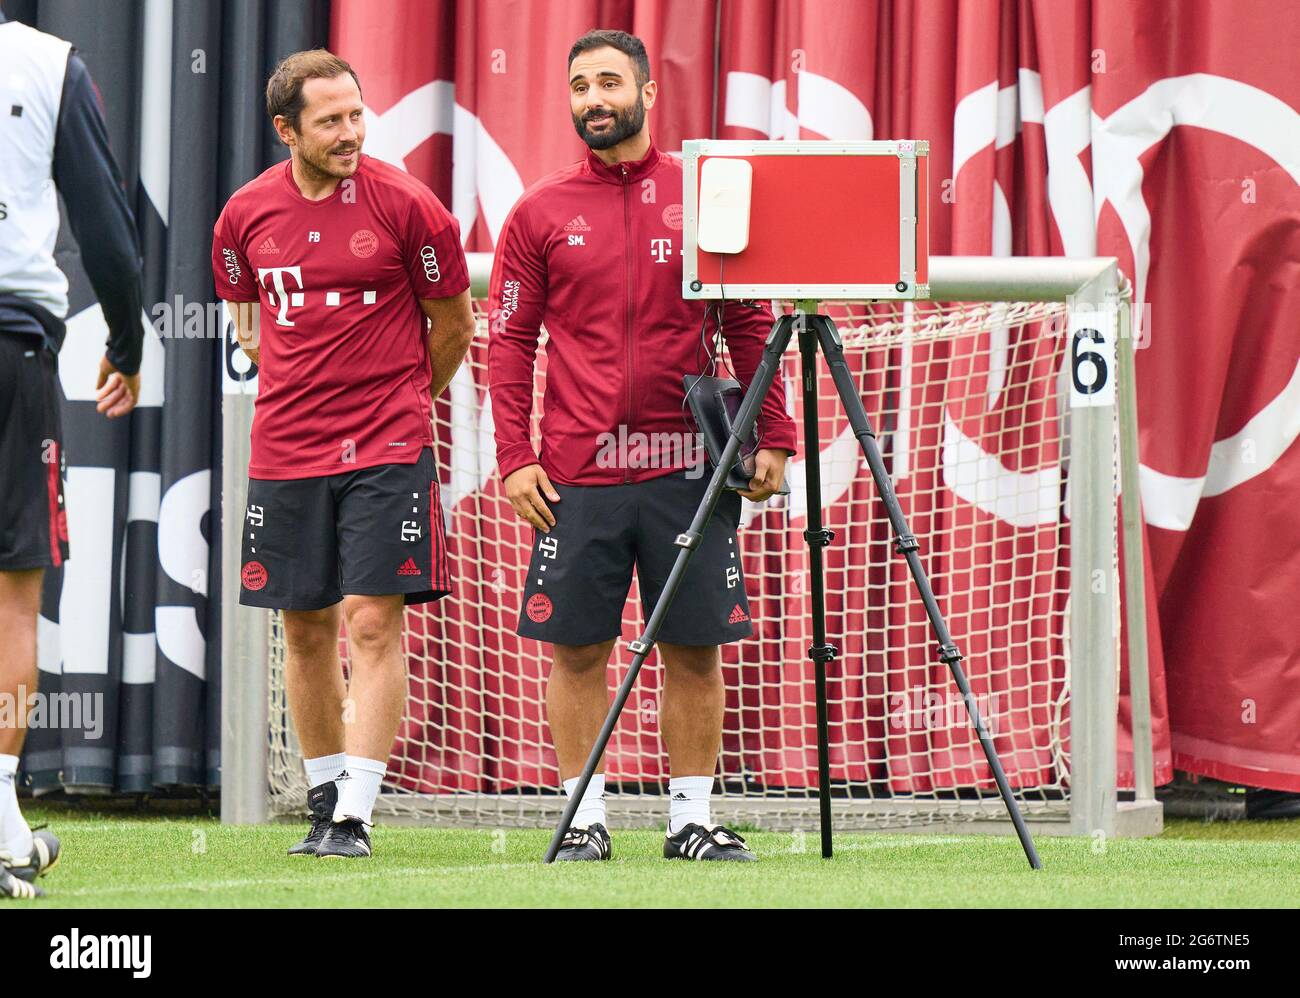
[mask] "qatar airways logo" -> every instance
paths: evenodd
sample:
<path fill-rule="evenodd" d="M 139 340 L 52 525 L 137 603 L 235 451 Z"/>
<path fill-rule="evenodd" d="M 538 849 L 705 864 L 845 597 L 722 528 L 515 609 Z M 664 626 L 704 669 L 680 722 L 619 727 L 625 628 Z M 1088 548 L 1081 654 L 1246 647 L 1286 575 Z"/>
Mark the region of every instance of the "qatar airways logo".
<path fill-rule="evenodd" d="M 277 308 L 276 324 L 282 326 L 291 326 L 295 324 L 287 318 L 289 306 L 300 307 L 304 304 L 305 297 L 302 291 L 303 286 L 300 266 L 292 267 L 258 268 L 259 283 L 267 290 L 271 306 Z M 285 285 L 285 274 L 297 281 L 298 291 L 287 292 Z M 266 277 L 271 276 L 271 287 L 267 286 Z"/>
<path fill-rule="evenodd" d="M 501 312 L 503 319 L 508 320 L 518 309 L 520 284 L 519 280 L 505 280 L 503 286 L 501 301 Z"/>
<path fill-rule="evenodd" d="M 223 258 L 230 285 L 237 285 L 240 277 L 240 270 L 236 253 L 231 248 L 223 248 Z"/>
<path fill-rule="evenodd" d="M 491 311 L 490 318 L 490 333 L 497 335 L 503 334 L 506 330 L 506 325 L 511 317 L 518 309 L 520 284 L 519 280 L 506 280 L 503 284 L 499 306 Z"/>

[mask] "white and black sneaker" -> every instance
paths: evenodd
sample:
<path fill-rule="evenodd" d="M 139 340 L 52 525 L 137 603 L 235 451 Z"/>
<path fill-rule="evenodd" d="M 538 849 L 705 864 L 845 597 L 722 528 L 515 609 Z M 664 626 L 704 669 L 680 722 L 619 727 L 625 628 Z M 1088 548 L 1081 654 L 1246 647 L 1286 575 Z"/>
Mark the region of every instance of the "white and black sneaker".
<path fill-rule="evenodd" d="M 0 898 L 31 899 L 43 897 L 45 893 L 40 888 L 10 873 L 7 868 L 0 866 Z"/>
<path fill-rule="evenodd" d="M 663 854 L 665 858 L 677 858 L 701 861 L 729 861 L 752 862 L 757 861 L 755 854 L 749 850 L 742 836 L 721 825 L 715 825 L 710 828 L 696 823 L 688 823 L 678 833 L 666 835 Z"/>
<path fill-rule="evenodd" d="M 342 821 L 331 822 L 315 853 L 318 858 L 369 858 L 372 854 L 371 845 L 366 823 L 359 818 L 345 817 Z"/>
<path fill-rule="evenodd" d="M 288 856 L 302 855 L 316 856 L 319 845 L 329 830 L 337 802 L 337 785 L 332 781 L 311 788 L 308 793 L 310 829 L 304 839 L 288 849 Z"/>
<path fill-rule="evenodd" d="M 42 827 L 32 831 L 33 842 L 30 854 L 24 857 L 13 857 L 7 854 L 0 855 L 0 864 L 15 877 L 32 884 L 37 877 L 45 875 L 57 865 L 61 857 L 61 847 L 59 839 L 51 832 Z"/>
<path fill-rule="evenodd" d="M 598 822 L 584 828 L 570 827 L 566 833 L 555 857 L 556 861 L 602 861 L 610 859 L 612 850 L 609 832 L 603 824 Z"/>

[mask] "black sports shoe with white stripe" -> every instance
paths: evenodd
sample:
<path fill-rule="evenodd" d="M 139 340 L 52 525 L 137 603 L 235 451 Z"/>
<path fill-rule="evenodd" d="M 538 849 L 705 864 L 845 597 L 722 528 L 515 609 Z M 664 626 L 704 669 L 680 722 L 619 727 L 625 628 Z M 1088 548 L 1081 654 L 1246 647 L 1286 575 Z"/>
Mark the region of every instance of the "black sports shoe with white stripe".
<path fill-rule="evenodd" d="M 570 827 L 564 837 L 555 858 L 559 861 L 601 861 L 610 859 L 612 850 L 609 832 L 603 824 L 597 822 L 585 828 Z"/>
<path fill-rule="evenodd" d="M 317 858 L 369 858 L 372 854 L 370 841 L 365 822 L 358 818 L 347 817 L 340 821 L 331 823 L 317 849 L 316 854 Z"/>
<path fill-rule="evenodd" d="M 44 891 L 32 884 L 11 874 L 6 868 L 0 865 L 0 898 L 27 899 L 39 898 L 44 896 Z"/>
<path fill-rule="evenodd" d="M 729 861 L 752 862 L 757 861 L 755 854 L 749 850 L 741 836 L 721 825 L 714 825 L 711 829 L 696 823 L 688 823 L 678 833 L 666 835 L 663 854 L 665 858 L 677 858 L 701 861 Z"/>
<path fill-rule="evenodd" d="M 310 828 L 304 839 L 293 846 L 288 851 L 289 856 L 302 855 L 315 856 L 320 845 L 331 825 L 338 794 L 336 784 L 332 780 L 327 783 L 311 788 L 308 794 Z"/>
<path fill-rule="evenodd" d="M 4 857 L 2 864 L 13 876 L 29 883 L 34 882 L 37 877 L 45 875 L 57 865 L 61 857 L 61 847 L 59 838 L 42 827 L 32 832 L 33 844 L 30 854 L 25 857 Z"/>

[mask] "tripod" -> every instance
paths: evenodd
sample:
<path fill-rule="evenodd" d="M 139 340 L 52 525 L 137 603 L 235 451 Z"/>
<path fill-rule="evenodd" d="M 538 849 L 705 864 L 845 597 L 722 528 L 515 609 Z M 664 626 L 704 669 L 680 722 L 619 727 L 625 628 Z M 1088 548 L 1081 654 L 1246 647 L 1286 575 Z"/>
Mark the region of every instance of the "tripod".
<path fill-rule="evenodd" d="M 1028 861 L 1035 870 L 1042 865 L 1006 777 L 990 735 L 960 663 L 962 657 L 947 628 L 920 559 L 918 542 L 909 530 L 843 353 L 843 346 L 833 321 L 827 315 L 801 311 L 779 317 L 766 341 L 762 358 L 735 420 L 730 437 L 689 528 L 674 541 L 681 550 L 642 635 L 628 645 L 634 656 L 546 852 L 545 863 L 553 862 L 606 747 L 644 661 L 650 651 L 687 566 L 720 497 L 729 470 L 754 425 L 793 334 L 798 331 L 801 360 L 808 523 L 803 535 L 809 546 L 812 606 L 813 642 L 808 654 L 815 671 L 821 845 L 823 858 L 832 857 L 832 835 L 826 683 L 826 664 L 835 658 L 839 649 L 826 641 L 822 549 L 833 540 L 833 532 L 822 526 L 820 476 L 816 354 L 819 345 L 827 360 L 840 400 L 869 466 L 894 531 L 896 550 L 905 557 L 939 647 L 939 658 L 949 667 Z"/>

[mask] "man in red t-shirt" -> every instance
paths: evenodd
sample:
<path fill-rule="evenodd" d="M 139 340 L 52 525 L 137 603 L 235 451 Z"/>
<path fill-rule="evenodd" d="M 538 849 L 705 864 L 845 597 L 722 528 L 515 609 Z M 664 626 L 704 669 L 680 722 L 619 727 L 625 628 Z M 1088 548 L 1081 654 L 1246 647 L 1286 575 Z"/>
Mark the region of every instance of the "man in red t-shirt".
<path fill-rule="evenodd" d="M 259 367 L 259 391 L 253 424 L 242 564 L 242 604 L 284 610 L 286 689 L 308 773 L 311 830 L 289 854 L 328 857 L 370 856 L 368 826 L 406 699 L 406 675 L 400 645 L 404 605 L 436 600 L 450 591 L 440 495 L 432 451 L 431 407 L 465 357 L 474 332 L 467 270 L 456 221 L 425 186 L 401 170 L 361 154 L 365 128 L 359 80 L 348 64 L 322 49 L 285 58 L 267 83 L 267 109 L 291 156 L 233 194 L 215 225 L 212 257 L 215 285 L 234 316 L 241 345 Z M 337 655 L 341 605 L 350 645 L 351 679 L 346 689 Z M 344 698 L 356 714 L 345 731 Z"/>

